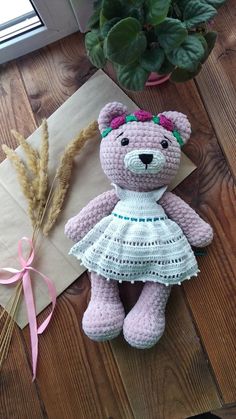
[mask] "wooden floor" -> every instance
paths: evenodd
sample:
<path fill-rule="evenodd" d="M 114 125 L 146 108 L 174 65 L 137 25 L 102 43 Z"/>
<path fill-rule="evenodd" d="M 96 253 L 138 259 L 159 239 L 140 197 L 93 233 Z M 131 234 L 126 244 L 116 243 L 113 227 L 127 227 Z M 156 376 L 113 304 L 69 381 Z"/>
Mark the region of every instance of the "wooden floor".
<path fill-rule="evenodd" d="M 181 85 L 166 84 L 157 88 L 147 88 L 143 93 L 126 92 L 139 106 L 154 113 L 170 109 L 179 110 L 189 115 L 193 129 L 192 139 L 184 150 L 197 166 L 197 170 L 179 186 L 176 192 L 194 207 L 214 227 L 215 237 L 206 257 L 199 257 L 201 273 L 199 279 L 174 289 L 167 309 L 167 327 L 165 335 L 154 349 L 143 351 L 134 350 L 125 343 L 121 337 L 110 343 L 94 343 L 85 337 L 81 330 L 81 319 L 89 297 L 89 281 L 86 274 L 78 280 L 58 298 L 57 308 L 53 320 L 45 334 L 40 337 L 40 351 L 37 380 L 32 384 L 31 375 L 29 336 L 27 328 L 22 332 L 16 327 L 9 355 L 0 378 L 0 419 L 48 418 L 53 419 L 133 419 L 181 419 L 214 409 L 221 418 L 236 418 L 236 390 L 236 218 L 234 181 L 236 173 L 236 94 L 236 40 L 235 27 L 236 5 L 234 0 L 230 0 L 221 9 L 214 26 L 219 33 L 217 46 L 197 79 Z M 15 145 L 9 130 L 13 128 L 27 136 L 34 131 L 44 117 L 48 117 L 96 71 L 86 57 L 83 47 L 83 35 L 75 34 L 61 41 L 0 67 L 0 127 L 1 141 L 10 145 Z M 130 288 L 124 286 L 121 291 L 128 309 L 137 297 L 140 290 L 134 286 Z"/>

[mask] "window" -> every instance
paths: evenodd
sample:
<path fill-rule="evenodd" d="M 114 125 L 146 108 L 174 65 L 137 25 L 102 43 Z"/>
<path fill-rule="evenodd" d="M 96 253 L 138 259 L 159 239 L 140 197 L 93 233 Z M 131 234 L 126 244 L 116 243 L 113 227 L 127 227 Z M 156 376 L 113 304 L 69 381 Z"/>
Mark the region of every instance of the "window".
<path fill-rule="evenodd" d="M 21 34 L 43 25 L 42 21 L 34 9 L 30 1 L 28 0 L 18 0 L 16 3 L 15 0 L 8 0 L 4 2 L 4 6 L 1 11 L 0 20 L 0 43 L 13 38 Z"/>
<path fill-rule="evenodd" d="M 34 50 L 42 47 L 48 44 L 79 30 L 79 24 L 73 10 L 70 0 L 1 0 L 0 35 L 0 64 L 23 55 Z M 83 5 L 86 9 L 86 0 Z"/>

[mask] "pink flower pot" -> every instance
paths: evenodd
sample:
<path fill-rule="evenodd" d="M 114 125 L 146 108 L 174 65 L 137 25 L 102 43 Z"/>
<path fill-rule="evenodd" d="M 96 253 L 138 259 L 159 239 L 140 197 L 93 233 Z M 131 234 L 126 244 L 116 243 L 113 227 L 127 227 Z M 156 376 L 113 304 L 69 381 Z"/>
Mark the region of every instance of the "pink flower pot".
<path fill-rule="evenodd" d="M 170 78 L 170 74 L 164 75 L 159 75 L 159 74 L 155 72 L 151 72 L 149 77 L 146 83 L 145 82 L 145 86 L 155 86 L 163 83 L 169 79 Z"/>

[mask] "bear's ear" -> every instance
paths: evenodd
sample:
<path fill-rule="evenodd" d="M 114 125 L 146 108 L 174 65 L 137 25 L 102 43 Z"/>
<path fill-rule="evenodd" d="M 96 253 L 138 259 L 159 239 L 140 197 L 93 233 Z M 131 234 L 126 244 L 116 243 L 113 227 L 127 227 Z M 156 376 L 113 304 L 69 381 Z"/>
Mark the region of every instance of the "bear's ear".
<path fill-rule="evenodd" d="M 118 102 L 113 102 L 105 105 L 100 112 L 98 119 L 99 128 L 100 132 L 109 127 L 112 120 L 116 117 L 123 115 L 127 115 L 127 107 L 124 105 Z"/>
<path fill-rule="evenodd" d="M 184 142 L 184 144 L 186 144 L 190 137 L 191 133 L 191 125 L 186 115 L 176 111 L 167 111 L 162 113 L 165 117 L 171 120 L 173 124 L 175 129 L 179 132 Z M 161 114 L 157 115 L 160 116 L 160 115 Z"/>

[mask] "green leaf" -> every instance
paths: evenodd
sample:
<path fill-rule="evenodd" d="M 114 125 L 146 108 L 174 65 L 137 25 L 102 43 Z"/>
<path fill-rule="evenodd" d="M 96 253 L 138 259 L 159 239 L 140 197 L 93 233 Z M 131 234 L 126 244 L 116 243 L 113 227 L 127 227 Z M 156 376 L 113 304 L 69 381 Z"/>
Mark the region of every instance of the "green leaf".
<path fill-rule="evenodd" d="M 146 3 L 147 10 L 146 15 L 146 22 L 153 25 L 156 25 L 163 21 L 167 16 L 171 2 L 171 0 L 147 0 Z"/>
<path fill-rule="evenodd" d="M 142 68 L 138 62 L 134 62 L 130 64 L 125 66 L 116 66 L 117 76 L 119 82 L 123 87 L 128 89 L 131 90 L 143 90 L 144 87 L 149 75 L 149 72 Z"/>
<path fill-rule="evenodd" d="M 134 7 L 139 8 L 145 4 L 146 0 L 130 0 L 129 2 L 131 5 L 131 7 Z"/>
<path fill-rule="evenodd" d="M 201 2 L 212 6 L 217 9 L 218 8 L 226 2 L 226 0 L 201 0 Z M 180 10 L 183 12 L 186 6 L 189 2 L 191 0 L 175 0 L 175 2 Z"/>
<path fill-rule="evenodd" d="M 104 37 L 106 37 L 111 28 L 118 22 L 122 19 L 118 17 L 116 17 L 108 21 L 102 26 L 101 31 L 101 35 Z"/>
<path fill-rule="evenodd" d="M 138 20 L 134 18 L 129 17 L 124 19 L 123 19 L 113 26 L 109 33 L 108 33 L 104 47 L 106 57 L 113 62 L 120 64 L 125 64 L 130 63 L 138 59 L 145 50 L 147 45 L 147 41 L 144 33 L 140 24 Z"/>
<path fill-rule="evenodd" d="M 206 60 L 209 54 L 208 51 L 208 46 L 206 41 L 203 35 L 202 35 L 198 33 L 197 32 L 194 36 L 200 41 L 204 50 L 204 54 L 201 60 L 201 63 L 204 63 Z"/>
<path fill-rule="evenodd" d="M 218 8 L 226 2 L 226 0 L 202 0 L 202 2 L 206 3 L 216 8 Z"/>
<path fill-rule="evenodd" d="M 187 4 L 184 10 L 183 18 L 185 24 L 188 29 L 195 27 L 200 24 L 204 22 L 206 22 L 212 19 L 217 13 L 216 9 L 210 5 L 203 3 L 199 0 L 190 0 Z"/>
<path fill-rule="evenodd" d="M 173 71 L 171 75 L 170 80 L 177 83 L 181 82 L 185 82 L 192 79 L 193 78 L 200 72 L 202 66 L 199 63 L 199 65 L 195 72 L 190 72 L 184 69 L 178 68 L 177 68 Z"/>
<path fill-rule="evenodd" d="M 213 31 L 211 31 L 204 35 L 204 37 L 207 43 L 208 47 L 208 56 L 209 56 L 211 52 L 214 47 L 217 37 L 217 32 Z"/>
<path fill-rule="evenodd" d="M 141 67 L 148 71 L 149 72 L 158 72 L 159 69 L 163 63 L 165 56 L 164 51 L 160 48 L 156 49 L 154 49 L 146 50 L 139 60 Z"/>
<path fill-rule="evenodd" d="M 206 61 L 210 54 L 215 44 L 217 36 L 217 33 L 215 32 L 208 32 L 208 33 L 204 35 L 205 36 L 196 33 L 194 36 L 196 36 L 199 41 L 201 42 L 204 49 L 204 55 L 201 61 L 202 64 Z"/>
<path fill-rule="evenodd" d="M 101 9 L 102 1 L 104 0 L 95 0 L 93 3 L 94 8 L 99 8 L 100 7 Z"/>
<path fill-rule="evenodd" d="M 135 4 L 135 7 L 131 7 L 127 10 L 127 14 L 128 16 L 136 18 L 141 24 L 144 24 L 144 11 L 143 7 L 137 7 Z"/>
<path fill-rule="evenodd" d="M 170 74 L 174 68 L 174 65 L 173 64 L 169 62 L 169 60 L 165 57 L 164 61 L 161 67 L 159 68 L 158 73 L 159 74 L 161 75 Z"/>
<path fill-rule="evenodd" d="M 87 23 L 87 27 L 88 29 L 92 29 L 99 28 L 99 21 L 100 11 L 99 9 L 95 9 L 93 13 L 89 19 Z"/>
<path fill-rule="evenodd" d="M 106 61 L 106 59 L 103 50 L 103 44 L 102 40 L 98 31 L 93 30 L 93 31 L 87 33 L 85 37 L 85 45 L 87 52 L 89 58 L 93 65 L 99 68 L 101 68 L 105 65 Z"/>
<path fill-rule="evenodd" d="M 103 0 L 101 9 L 101 13 L 106 20 L 110 20 L 116 17 L 124 18 L 127 17 L 134 17 L 141 21 L 143 18 L 143 7 L 144 1 L 116 0 Z"/>
<path fill-rule="evenodd" d="M 176 3 L 179 9 L 183 12 L 183 11 L 187 4 L 190 0 L 176 0 Z"/>
<path fill-rule="evenodd" d="M 159 25 L 158 25 L 155 31 L 158 37 L 158 41 L 162 48 L 164 48 L 167 52 L 179 46 L 184 40 L 187 36 L 188 33 L 185 27 L 181 21 L 177 19 L 167 18 Z"/>
<path fill-rule="evenodd" d="M 176 66 L 187 70 L 191 72 L 195 72 L 199 63 L 202 59 L 204 55 L 204 49 L 200 41 L 194 36 L 190 34 L 186 39 L 179 47 L 174 49 L 167 54 L 167 57 L 172 64 Z"/>
<path fill-rule="evenodd" d="M 102 13 L 102 11 L 100 11 L 99 22 L 99 24 L 100 30 L 103 26 L 108 20 Z"/>
<path fill-rule="evenodd" d="M 102 4 L 101 13 L 103 17 L 107 20 L 111 20 L 112 18 L 119 17 L 119 16 L 122 17 L 125 15 L 123 13 L 125 2 L 121 0 L 103 0 Z"/>

